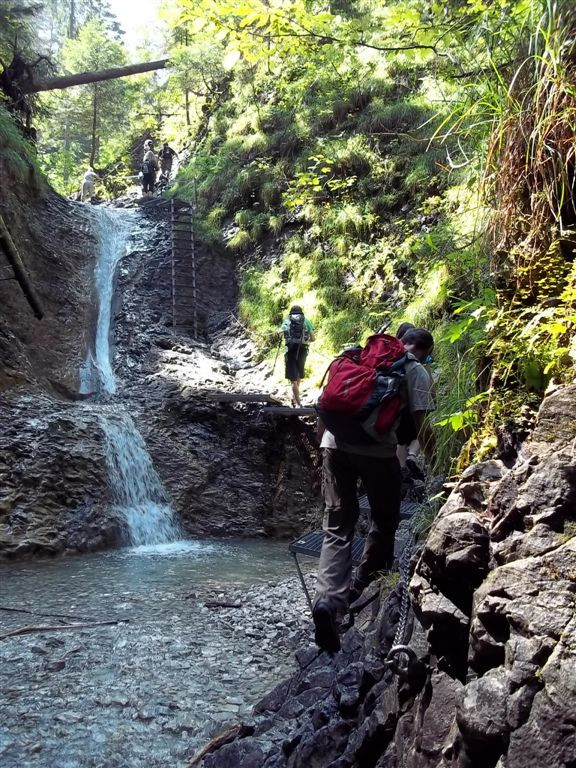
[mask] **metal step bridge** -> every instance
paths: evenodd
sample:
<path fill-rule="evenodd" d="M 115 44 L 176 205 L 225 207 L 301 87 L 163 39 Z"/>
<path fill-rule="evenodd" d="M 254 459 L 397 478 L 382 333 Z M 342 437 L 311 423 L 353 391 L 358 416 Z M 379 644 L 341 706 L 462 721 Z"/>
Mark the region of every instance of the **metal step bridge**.
<path fill-rule="evenodd" d="M 292 554 L 300 581 L 311 611 L 312 609 L 312 601 L 298 559 L 298 555 L 316 558 L 320 557 L 324 535 L 323 529 L 310 532 L 291 542 L 288 547 L 288 551 Z M 395 542 L 395 559 L 399 558 L 405 544 L 402 538 L 402 531 L 408 525 L 408 521 L 421 509 L 421 504 L 409 501 L 402 501 L 400 509 L 400 523 Z M 363 537 L 355 536 L 352 543 L 352 563 L 355 567 L 361 562 L 365 541 Z M 370 516 L 370 507 L 367 496 L 363 495 L 359 499 L 360 511 Z"/>

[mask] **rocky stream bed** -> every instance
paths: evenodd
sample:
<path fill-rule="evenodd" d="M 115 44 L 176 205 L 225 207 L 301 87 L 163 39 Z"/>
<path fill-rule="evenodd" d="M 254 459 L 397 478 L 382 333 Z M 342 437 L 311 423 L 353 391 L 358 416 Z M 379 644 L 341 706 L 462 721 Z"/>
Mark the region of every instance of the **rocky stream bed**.
<path fill-rule="evenodd" d="M 0 711 L 0 764 L 5 768 L 142 768 L 181 766 L 211 737 L 239 719 L 249 719 L 253 705 L 281 678 L 291 673 L 295 649 L 310 640 L 311 626 L 304 596 L 285 546 L 257 542 L 225 543 L 213 542 L 185 542 L 148 551 L 128 551 L 1 567 L 4 602 L 33 613 L 0 611 L 0 635 L 26 625 L 52 625 L 117 620 L 119 624 L 64 631 L 36 632 L 0 640 L 3 687 Z"/>

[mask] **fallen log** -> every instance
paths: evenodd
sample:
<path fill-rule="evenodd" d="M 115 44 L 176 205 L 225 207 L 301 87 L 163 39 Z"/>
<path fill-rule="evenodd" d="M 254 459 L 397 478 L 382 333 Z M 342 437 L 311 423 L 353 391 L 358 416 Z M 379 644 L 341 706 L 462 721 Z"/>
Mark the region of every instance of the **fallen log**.
<path fill-rule="evenodd" d="M 241 723 L 225 731 L 212 739 L 198 752 L 193 756 L 188 764 L 189 768 L 199 764 L 202 759 L 208 754 L 229 743 L 237 739 L 253 735 L 255 728 L 253 725 L 246 725 Z"/>
<path fill-rule="evenodd" d="M 93 628 L 101 626 L 105 626 L 116 625 L 122 623 L 128 623 L 129 619 L 119 619 L 106 621 L 81 623 L 64 625 L 53 625 L 25 626 L 0 635 L 0 641 L 11 637 L 30 633 L 52 631 L 74 630 L 88 628 Z"/>
<path fill-rule="evenodd" d="M 37 319 L 43 319 L 44 312 L 39 298 L 34 288 L 2 216 L 0 216 L 0 242 L 17 280 L 25 296 Z"/>
<path fill-rule="evenodd" d="M 235 603 L 222 601 L 208 601 L 204 603 L 204 607 L 211 608 L 241 608 L 243 604 L 239 603 Z"/>
<path fill-rule="evenodd" d="M 27 614 L 45 617 L 56 618 L 61 618 L 85 621 L 89 621 L 86 617 L 75 615 L 52 613 L 46 613 L 22 608 L 0 605 L 0 610 L 8 612 L 26 613 Z"/>
<path fill-rule="evenodd" d="M 54 77 L 36 81 L 31 80 L 20 82 L 20 88 L 23 93 L 33 93 L 66 88 L 114 79 L 157 70 L 168 67 L 169 59 L 164 59 L 102 70 L 90 71 L 69 75 Z"/>

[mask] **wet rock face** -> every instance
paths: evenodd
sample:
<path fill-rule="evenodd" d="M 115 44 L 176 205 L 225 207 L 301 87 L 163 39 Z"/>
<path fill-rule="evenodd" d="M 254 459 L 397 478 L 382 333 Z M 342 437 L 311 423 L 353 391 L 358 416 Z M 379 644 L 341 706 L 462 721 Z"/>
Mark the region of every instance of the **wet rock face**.
<path fill-rule="evenodd" d="M 296 419 L 276 423 L 262 417 L 261 406 L 218 404 L 210 397 L 210 392 L 274 392 L 277 386 L 270 377 L 270 366 L 255 364 L 255 348 L 233 316 L 236 311 L 236 281 L 230 257 L 197 249 L 199 316 L 197 340 L 188 332 L 172 330 L 170 241 L 165 215 L 153 208 L 150 220 L 133 241 L 133 255 L 121 262 L 118 275 L 118 304 L 115 340 L 115 365 L 120 381 L 119 399 L 129 404 L 177 513 L 190 535 L 277 536 L 297 536 L 320 512 L 319 472 L 315 468 L 316 452 L 312 427 Z"/>
<path fill-rule="evenodd" d="M 576 418 L 576 385 L 556 391 L 544 400 L 531 441 L 524 445 L 515 466 L 508 468 L 498 461 L 488 461 L 469 468 L 454 488 L 423 547 L 409 586 L 415 615 L 410 643 L 420 662 L 400 681 L 385 669 L 385 658 L 395 633 L 398 608 L 394 593 L 374 604 L 375 617 L 363 617 L 343 638 L 344 651 L 332 659 L 311 649 L 299 654 L 300 673 L 278 687 L 256 707 L 255 732 L 243 745 L 250 768 L 449 768 L 563 768 L 576 765 L 576 658 L 574 600 L 576 573 Z M 228 745 L 217 750 L 204 763 L 211 768 L 225 768 L 239 746 Z"/>
<path fill-rule="evenodd" d="M 108 485 L 102 434 L 98 416 L 91 408 L 56 402 L 47 396 L 30 396 L 16 400 L 3 396 L 0 406 L 0 550 L 6 557 L 54 554 L 70 550 L 83 552 L 117 544 L 119 524 L 114 515 Z"/>
<path fill-rule="evenodd" d="M 76 390 L 77 370 L 85 352 L 87 330 L 90 326 L 93 309 L 93 299 L 90 284 L 94 261 L 95 240 L 91 233 L 90 212 L 86 206 L 69 203 L 52 192 L 37 192 L 11 181 L 0 189 L 0 211 L 42 303 L 45 314 L 41 321 L 36 319 L 17 282 L 13 280 L 0 280 L 0 392 L 24 386 L 31 388 L 40 385 L 50 392 L 60 385 Z M 11 277 L 12 273 L 4 254 L 0 250 L 0 277 Z M 3 173 L 3 178 L 10 178 L 10 174 Z"/>
<path fill-rule="evenodd" d="M 294 418 L 281 425 L 262 418 L 259 406 L 219 405 L 207 394 L 211 391 L 275 391 L 268 365 L 254 363 L 256 349 L 232 315 L 236 300 L 235 266 L 228 256 L 198 250 L 199 338 L 194 340 L 188 330 L 172 331 L 170 240 L 166 205 L 154 200 L 135 220 L 127 254 L 117 267 L 115 296 L 112 303 L 111 354 L 119 392 L 113 400 L 131 413 L 147 445 L 175 511 L 190 536 L 295 536 L 319 516 L 320 494 L 312 427 Z M 0 393 L 5 375 L 22 385 L 5 393 L 0 411 L 0 558 L 96 549 L 116 545 L 123 539 L 122 522 L 114 515 L 103 449 L 104 436 L 98 414 L 110 404 L 85 400 L 79 393 L 79 370 L 93 341 L 98 299 L 93 294 L 96 241 L 90 234 L 91 208 L 51 197 L 44 214 L 62 246 L 58 253 L 31 252 L 47 282 L 37 286 L 47 299 L 47 319 L 40 323 L 12 295 L 5 308 L 15 313 L 11 319 L 0 305 Z M 39 244 L 46 250 L 46 232 Z"/>

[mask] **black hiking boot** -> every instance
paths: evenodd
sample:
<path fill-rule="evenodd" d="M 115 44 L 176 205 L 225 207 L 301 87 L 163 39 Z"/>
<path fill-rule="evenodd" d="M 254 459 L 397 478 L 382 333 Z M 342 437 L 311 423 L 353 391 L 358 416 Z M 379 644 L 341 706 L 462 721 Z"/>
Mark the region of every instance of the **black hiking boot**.
<path fill-rule="evenodd" d="M 348 597 L 348 605 L 349 609 L 359 600 L 363 593 L 367 585 L 354 581 L 351 585 L 349 590 Z"/>
<path fill-rule="evenodd" d="M 332 655 L 339 651 L 341 646 L 335 612 L 330 604 L 327 600 L 321 599 L 315 605 L 313 611 L 313 619 L 315 627 L 315 642 L 320 649 Z"/>

